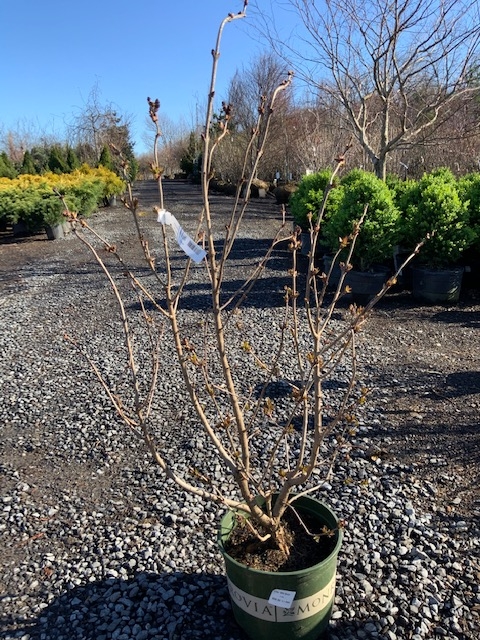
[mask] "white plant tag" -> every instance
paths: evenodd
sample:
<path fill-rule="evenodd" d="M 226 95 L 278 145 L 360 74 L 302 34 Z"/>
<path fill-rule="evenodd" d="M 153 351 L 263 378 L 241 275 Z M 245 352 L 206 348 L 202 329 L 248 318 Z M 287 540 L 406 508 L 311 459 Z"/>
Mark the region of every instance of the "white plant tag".
<path fill-rule="evenodd" d="M 193 241 L 183 229 L 173 214 L 164 209 L 157 209 L 158 214 L 157 218 L 157 222 L 172 226 L 175 236 L 177 242 L 180 247 L 194 262 L 199 263 L 205 258 L 206 254 L 205 250 Z"/>
<path fill-rule="evenodd" d="M 268 602 L 271 605 L 287 609 L 290 609 L 295 598 L 296 592 L 287 590 L 278 589 L 274 589 L 271 593 Z"/>

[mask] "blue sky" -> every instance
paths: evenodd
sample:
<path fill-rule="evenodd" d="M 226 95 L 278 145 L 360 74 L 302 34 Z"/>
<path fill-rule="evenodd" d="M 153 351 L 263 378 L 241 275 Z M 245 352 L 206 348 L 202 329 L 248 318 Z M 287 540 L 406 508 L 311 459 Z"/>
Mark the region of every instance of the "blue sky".
<path fill-rule="evenodd" d="M 22 2 L 6 0 L 0 3 L 0 22 L 2 29 L 0 40 L 0 133 L 23 128 L 56 135 L 61 139 L 66 123 L 84 107 L 93 88 L 97 86 L 100 104 L 113 103 L 120 111 L 134 117 L 133 134 L 137 153 L 144 151 L 145 121 L 147 110 L 146 96 L 160 99 L 162 112 L 175 122 L 183 119 L 189 127 L 195 122 L 197 110 L 205 105 L 211 66 L 211 50 L 214 46 L 219 23 L 230 12 L 238 12 L 243 6 L 242 0 L 178 0 L 173 2 L 166 0 L 84 0 L 80 3 L 61 0 L 26 0 Z M 235 70 L 251 63 L 255 55 L 266 49 L 254 38 L 248 18 L 228 24 L 223 43 L 217 90 L 218 97 L 225 97 L 226 87 Z"/>

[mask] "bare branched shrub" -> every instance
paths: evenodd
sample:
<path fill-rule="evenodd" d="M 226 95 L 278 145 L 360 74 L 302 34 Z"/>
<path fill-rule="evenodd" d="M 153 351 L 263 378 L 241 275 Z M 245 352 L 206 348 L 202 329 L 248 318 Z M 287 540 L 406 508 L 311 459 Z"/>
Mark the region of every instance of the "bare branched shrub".
<path fill-rule="evenodd" d="M 241 512 L 261 539 L 272 538 L 286 554 L 290 553 L 281 518 L 298 496 L 315 488 L 314 478 L 327 479 L 336 456 L 345 449 L 349 434 L 355 429 L 357 408 L 365 401 L 368 391 L 357 387 L 357 335 L 373 306 L 394 282 L 392 278 L 364 309 L 352 305 L 340 321 L 334 313 L 345 288 L 343 283 L 362 223 L 356 224 L 350 236 L 341 240 L 337 256 L 347 247 L 349 254 L 335 292 L 327 292 L 328 276 L 315 267 L 314 255 L 325 203 L 344 158 L 339 157 L 315 225 L 310 228 L 312 245 L 305 287 L 301 292 L 297 266 L 300 230 L 289 231 L 284 221 L 266 253 L 247 275 L 241 287 L 232 294 L 223 287 L 234 244 L 245 218 L 249 190 L 269 134 L 269 125 L 278 96 L 289 89 L 291 74 L 259 105 L 258 118 L 244 154 L 251 170 L 241 178 L 221 239 L 210 207 L 209 190 L 215 151 L 228 136 L 233 105 L 223 104 L 221 120 L 212 126 L 216 74 L 222 33 L 226 24 L 244 16 L 247 2 L 240 14 L 230 14 L 221 24 L 213 57 L 211 84 L 203 138 L 202 192 L 203 205 L 194 239 L 187 236 L 167 209 L 162 188 L 162 169 L 155 154 L 152 170 L 159 185 L 159 204 L 157 211 L 161 225 L 163 255 L 161 261 L 153 253 L 141 227 L 138 206 L 130 185 L 124 202 L 132 216 L 143 268 L 130 268 L 117 247 L 98 235 L 88 222 L 67 211 L 76 236 L 89 249 L 107 277 L 115 297 L 124 334 L 132 400 L 119 397 L 97 365 L 90 359 L 96 374 L 123 422 L 144 442 L 167 477 L 193 495 Z M 204 468 L 186 469 L 183 476 L 169 460 L 151 424 L 155 395 L 161 393 L 159 348 L 166 339 L 171 340 L 171 360 L 176 360 L 196 419 L 227 476 L 235 481 L 237 493 L 229 496 Z M 290 253 L 289 285 L 285 287 L 283 307 L 272 310 L 271 334 L 267 342 L 242 320 L 242 303 L 263 272 L 276 246 L 287 240 Z M 182 303 L 194 269 L 196 282 L 206 286 L 209 310 L 203 311 L 194 329 L 185 320 Z M 132 327 L 139 315 L 143 322 L 143 337 L 148 337 L 149 363 L 138 359 Z M 148 99 L 149 115 L 156 128 L 155 148 L 161 133 L 158 123 L 159 100 Z M 183 268 L 178 270 L 178 255 L 170 246 L 171 224 L 188 257 L 181 253 Z M 325 392 L 325 383 L 340 375 L 343 381 L 334 397 Z M 139 302 L 136 306 L 126 303 L 125 279 Z M 270 392 L 275 384 L 286 390 L 280 399 Z M 265 499 L 262 508 L 257 497 Z"/>

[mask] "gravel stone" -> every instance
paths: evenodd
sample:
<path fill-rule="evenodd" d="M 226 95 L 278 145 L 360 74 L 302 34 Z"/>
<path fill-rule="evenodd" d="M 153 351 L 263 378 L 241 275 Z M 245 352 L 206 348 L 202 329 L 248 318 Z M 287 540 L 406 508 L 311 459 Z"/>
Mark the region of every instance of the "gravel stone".
<path fill-rule="evenodd" d="M 122 351 L 121 328 L 115 321 L 109 287 L 73 236 L 50 243 L 43 236 L 0 243 L 0 389 L 1 457 L 0 537 L 1 637 L 7 640 L 191 640 L 244 640 L 233 618 L 221 556 L 216 544 L 219 509 L 210 503 L 200 504 L 162 477 L 135 436 L 126 432 L 80 354 L 63 340 L 66 333 L 90 344 L 94 353 L 102 354 L 102 368 L 121 393 L 127 384 L 116 364 Z M 480 636 L 480 498 L 478 491 L 480 388 L 479 296 L 474 291 L 455 308 L 421 306 L 400 290 L 378 306 L 361 337 L 360 380 L 372 392 L 355 435 L 350 459 L 340 456 L 331 477 L 314 495 L 326 500 L 346 523 L 339 560 L 336 600 L 327 639 L 432 640 L 478 640 Z M 157 401 L 155 431 L 177 469 L 197 465 L 219 480 L 227 492 L 232 485 L 190 416 L 176 368 L 165 365 L 160 374 L 164 392 Z M 290 254 L 280 247 L 242 313 L 247 336 L 269 341 L 280 304 Z M 257 254 L 265 249 L 282 214 L 271 199 L 254 203 L 229 277 L 234 285 Z M 197 186 L 166 180 L 165 202 L 189 232 L 202 201 Z M 115 207 L 93 215 L 92 224 L 130 255 L 131 239 L 125 232 L 129 212 Z M 196 328 L 204 316 L 206 301 L 193 287 L 187 293 L 183 319 Z M 156 185 L 140 183 L 137 195 L 146 211 L 151 211 Z M 232 200 L 215 194 L 211 199 L 221 226 Z M 150 213 L 142 219 L 155 243 L 160 242 L 160 230 Z M 280 384 L 271 391 L 280 407 L 289 386 Z M 326 389 L 326 399 L 333 401 L 335 388 Z M 345 372 L 340 372 L 338 384 L 345 382 Z M 191 281 L 199 279 L 194 266 Z"/>

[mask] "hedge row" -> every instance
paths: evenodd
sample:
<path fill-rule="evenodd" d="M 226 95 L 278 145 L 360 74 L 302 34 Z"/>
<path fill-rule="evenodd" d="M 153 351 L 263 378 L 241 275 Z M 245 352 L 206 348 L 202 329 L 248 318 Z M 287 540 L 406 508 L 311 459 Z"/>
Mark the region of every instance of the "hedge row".
<path fill-rule="evenodd" d="M 336 252 L 340 239 L 352 233 L 352 225 L 361 218 L 367 206 L 364 223 L 358 239 L 354 256 L 354 267 L 364 270 L 391 257 L 395 246 L 399 246 L 408 251 L 429 234 L 435 232 L 422 249 L 419 260 L 433 267 L 440 268 L 453 265 L 460 261 L 466 250 L 472 247 L 480 247 L 480 174 L 471 174 L 457 179 L 450 170 L 441 168 L 424 175 L 421 179 L 403 181 L 395 177 L 389 179 L 385 183 L 372 174 L 361 170 L 354 170 L 334 182 L 321 226 L 321 240 L 327 252 Z M 295 222 L 305 230 L 309 230 L 310 220 L 315 224 L 322 204 L 325 189 L 332 174 L 328 170 L 304 177 L 288 203 Z"/>
<path fill-rule="evenodd" d="M 102 166 L 94 169 L 85 164 L 79 169 L 67 174 L 48 173 L 41 175 L 21 175 L 13 179 L 0 177 L 0 224 L 5 225 L 23 222 L 30 232 L 36 232 L 47 226 L 55 226 L 63 221 L 63 204 L 55 191 L 64 195 L 69 208 L 82 216 L 88 216 L 113 196 L 122 193 L 125 187 L 124 183 L 116 174 Z"/>

